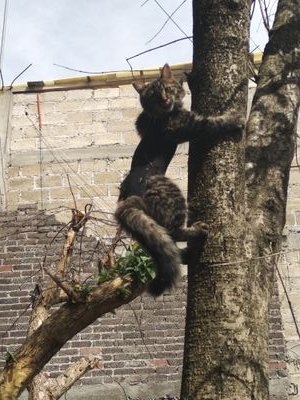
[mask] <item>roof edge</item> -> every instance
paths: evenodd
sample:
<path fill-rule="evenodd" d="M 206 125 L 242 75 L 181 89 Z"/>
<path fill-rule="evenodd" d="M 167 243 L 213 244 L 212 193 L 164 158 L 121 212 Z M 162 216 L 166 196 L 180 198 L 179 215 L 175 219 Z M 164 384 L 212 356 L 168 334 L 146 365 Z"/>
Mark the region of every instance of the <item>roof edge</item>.
<path fill-rule="evenodd" d="M 11 87 L 5 87 L 4 90 L 10 90 L 14 93 L 26 93 L 39 92 L 54 91 L 71 90 L 91 88 L 103 88 L 118 87 L 124 85 L 132 84 L 133 81 L 141 79 L 147 81 L 157 77 L 161 70 L 161 67 L 154 67 L 137 70 L 123 70 L 117 72 L 105 73 L 97 75 L 90 75 L 77 77 L 65 78 L 55 80 L 39 81 L 32 81 L 22 84 L 16 84 Z M 192 67 L 191 61 L 186 63 L 176 64 L 172 64 L 171 67 L 175 77 L 180 77 L 184 76 L 184 73 L 190 71 Z M 253 53 L 249 56 L 256 67 L 260 65 L 262 58 L 262 53 Z"/>

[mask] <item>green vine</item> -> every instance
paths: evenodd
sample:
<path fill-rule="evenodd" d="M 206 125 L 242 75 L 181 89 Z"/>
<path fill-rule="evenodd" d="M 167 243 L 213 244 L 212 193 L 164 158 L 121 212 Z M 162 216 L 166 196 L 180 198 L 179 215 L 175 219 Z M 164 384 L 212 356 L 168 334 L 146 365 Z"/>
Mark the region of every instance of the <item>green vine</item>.
<path fill-rule="evenodd" d="M 139 244 L 135 243 L 130 243 L 128 247 L 124 256 L 120 256 L 116 262 L 113 268 L 102 268 L 102 269 L 98 277 L 98 282 L 102 283 L 120 276 L 124 278 L 129 277 L 138 285 L 144 285 L 155 277 L 155 267 L 152 259 Z M 130 294 L 129 285 L 125 283 L 119 290 L 121 294 L 125 296 Z"/>

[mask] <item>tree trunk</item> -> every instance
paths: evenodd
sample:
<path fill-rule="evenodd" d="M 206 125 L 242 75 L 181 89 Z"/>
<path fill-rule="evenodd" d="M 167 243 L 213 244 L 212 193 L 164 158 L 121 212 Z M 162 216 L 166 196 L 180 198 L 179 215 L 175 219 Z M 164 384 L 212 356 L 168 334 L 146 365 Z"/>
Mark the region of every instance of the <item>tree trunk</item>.
<path fill-rule="evenodd" d="M 268 304 L 273 278 L 275 258 L 269 256 L 274 250 L 278 251 L 284 220 L 288 174 L 293 152 L 296 117 L 299 106 L 299 76 L 291 78 L 292 72 L 299 74 L 299 53 L 295 49 L 299 43 L 299 1 L 280 0 L 275 25 L 260 71 L 260 80 L 247 127 L 247 138 L 240 141 L 228 139 L 204 149 L 196 143 L 190 144 L 189 163 L 189 200 L 191 211 L 191 223 L 199 218 L 210 225 L 209 239 L 203 251 L 194 243 L 190 243 L 193 256 L 189 269 L 186 332 L 181 400 L 213 399 L 248 400 L 268 399 Z M 192 93 L 192 107 L 196 112 L 206 115 L 214 115 L 225 111 L 245 113 L 247 98 L 247 62 L 249 30 L 249 0 L 224 0 L 220 1 L 194 0 L 194 49 L 193 70 L 189 81 Z M 287 51 L 281 52 L 285 45 Z M 275 110 L 269 113 L 275 104 Z M 276 57 L 281 55 L 281 61 Z"/>

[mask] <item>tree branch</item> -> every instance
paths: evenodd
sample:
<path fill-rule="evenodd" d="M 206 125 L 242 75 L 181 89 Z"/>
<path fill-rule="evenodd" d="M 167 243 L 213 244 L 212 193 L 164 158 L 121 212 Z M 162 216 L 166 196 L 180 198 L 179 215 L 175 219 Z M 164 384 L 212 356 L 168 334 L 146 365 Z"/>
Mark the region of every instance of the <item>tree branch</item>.
<path fill-rule="evenodd" d="M 86 302 L 74 304 L 70 303 L 66 303 L 56 310 L 41 324 L 39 328 L 30 335 L 25 342 L 15 354 L 14 359 L 10 359 L 7 363 L 0 376 L 0 397 L 2 400 L 15 399 L 22 392 L 32 379 L 61 347 L 70 339 L 80 331 L 92 323 L 98 318 L 108 312 L 111 312 L 122 305 L 128 303 L 141 294 L 145 289 L 145 285 L 139 286 L 128 277 L 124 278 L 119 277 L 111 281 L 105 282 L 91 291 Z M 124 287 L 126 287 L 126 292 L 131 294 L 125 297 L 121 294 Z"/>
<path fill-rule="evenodd" d="M 70 365 L 65 371 L 56 378 L 50 379 L 50 381 L 46 388 L 45 387 L 49 400 L 53 400 L 58 399 L 70 389 L 74 383 L 78 380 L 88 371 L 98 366 L 99 364 L 99 358 L 93 357 L 88 358 L 84 357 L 75 363 Z"/>
<path fill-rule="evenodd" d="M 279 0 L 275 21 L 270 36 L 270 41 L 266 47 L 259 73 L 259 79 L 257 89 L 254 97 L 247 127 L 246 169 L 248 220 L 256 232 L 260 231 L 267 241 L 273 243 L 277 242 L 285 222 L 285 209 L 290 165 L 293 157 L 296 137 L 295 133 L 300 99 L 300 52 L 298 47 L 300 42 L 300 12 L 298 0 Z"/>

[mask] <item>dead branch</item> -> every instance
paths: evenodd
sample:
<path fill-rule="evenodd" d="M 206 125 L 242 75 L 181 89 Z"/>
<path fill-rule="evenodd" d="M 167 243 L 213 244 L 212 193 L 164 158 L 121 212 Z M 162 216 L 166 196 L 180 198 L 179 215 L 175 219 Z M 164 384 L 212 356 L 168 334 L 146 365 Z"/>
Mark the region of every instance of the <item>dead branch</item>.
<path fill-rule="evenodd" d="M 52 358 L 67 341 L 102 315 L 130 302 L 145 290 L 146 284 L 140 284 L 136 282 L 128 275 L 107 281 L 96 287 L 91 287 L 85 297 L 78 294 L 74 288 L 66 279 L 66 275 L 69 270 L 74 242 L 79 230 L 84 226 L 89 217 L 91 210 L 91 206 L 87 205 L 84 214 L 73 209 L 73 217 L 69 226 L 62 253 L 57 263 L 55 273 L 45 270 L 52 280 L 35 301 L 26 341 L 8 362 L 0 375 L 0 400 L 16 399 L 23 390 L 29 385 L 30 394 L 29 399 L 33 400 L 45 384 L 45 375 L 40 373 L 45 364 Z M 82 361 L 77 365 L 73 365 L 59 379 L 61 383 L 59 389 L 56 383 L 46 385 L 50 391 L 51 399 L 62 395 L 83 373 L 95 364 Z M 105 260 L 106 264 L 113 266 L 114 259 L 111 253 L 120 239 L 120 232 L 118 231 Z M 60 303 L 62 297 L 73 300 L 63 304 L 50 315 L 49 309 L 51 305 Z"/>
<path fill-rule="evenodd" d="M 38 396 L 44 400 L 54 400 L 58 399 L 70 389 L 75 382 L 79 379 L 88 371 L 94 368 L 99 368 L 100 362 L 99 358 L 93 357 L 83 357 L 75 363 L 70 366 L 61 374 L 55 378 L 50 378 L 46 377 L 42 374 L 39 374 L 40 378 L 38 383 L 39 385 L 36 389 Z"/>
<path fill-rule="evenodd" d="M 95 368 L 99 367 L 100 359 L 95 357 L 87 358 L 83 357 L 77 362 L 73 364 L 66 369 L 63 374 L 54 379 L 52 379 L 47 391 L 48 391 L 50 395 L 50 399 L 58 399 L 79 379 L 88 371 Z"/>
<path fill-rule="evenodd" d="M 13 359 L 8 360 L 4 369 L 0 375 L 0 398 L 3 400 L 9 400 L 16 399 L 31 381 L 36 374 L 40 372 L 43 367 L 59 350 L 66 342 L 83 329 L 92 323 L 98 318 L 108 312 L 111 312 L 122 305 L 128 303 L 141 294 L 145 290 L 146 284 L 138 285 L 129 277 L 124 278 L 118 277 L 111 281 L 105 282 L 92 290 L 84 303 L 66 303 L 56 310 L 27 338 L 25 342 L 15 354 Z M 122 295 L 122 291 L 125 286 L 127 295 Z"/>
<path fill-rule="evenodd" d="M 71 300 L 74 302 L 80 302 L 80 296 L 66 280 L 62 280 L 66 275 L 70 267 L 71 256 L 73 251 L 73 247 L 77 232 L 84 226 L 87 219 L 87 215 L 82 213 L 75 209 L 72 209 L 72 219 L 68 226 L 69 226 L 62 253 L 60 258 L 56 266 L 56 272 L 52 273 L 44 267 L 43 269 L 51 279 L 46 289 L 40 293 L 39 297 L 34 302 L 27 335 L 27 339 L 46 321 L 49 316 L 49 311 L 52 305 L 57 304 L 63 300 Z M 49 398 L 53 399 L 56 397 L 50 397 L 45 391 L 48 386 L 47 384 L 48 380 L 43 373 L 39 373 L 34 376 L 28 387 L 29 391 L 29 400 L 34 400 L 40 397 L 41 391 L 44 391 L 43 398 L 45 399 Z M 92 363 L 87 364 L 82 361 L 82 368 L 76 364 L 77 368 L 72 373 L 73 383 L 80 378 L 85 371 L 91 367 Z M 67 386 L 60 385 L 60 390 L 64 393 L 70 386 L 66 383 Z M 86 208 L 89 214 L 91 207 Z M 67 378 L 62 375 L 65 379 L 67 382 Z M 64 296 L 61 291 L 67 295 Z M 74 366 L 72 365 L 70 369 Z"/>
<path fill-rule="evenodd" d="M 80 296 L 78 294 L 73 288 L 71 284 L 68 283 L 70 282 L 60 280 L 57 276 L 53 274 L 49 271 L 46 269 L 44 269 L 45 273 L 54 281 L 56 285 L 64 291 L 68 297 L 69 300 L 77 302 L 80 302 L 81 300 Z"/>

